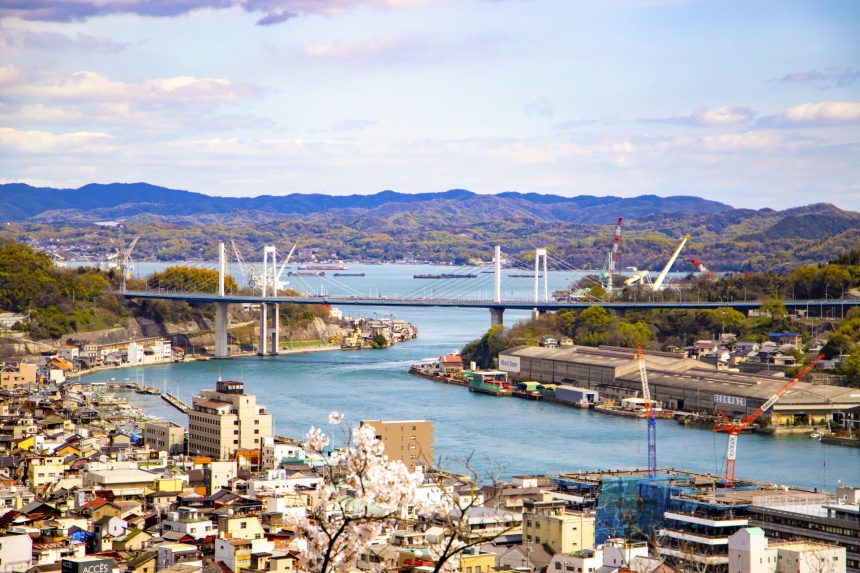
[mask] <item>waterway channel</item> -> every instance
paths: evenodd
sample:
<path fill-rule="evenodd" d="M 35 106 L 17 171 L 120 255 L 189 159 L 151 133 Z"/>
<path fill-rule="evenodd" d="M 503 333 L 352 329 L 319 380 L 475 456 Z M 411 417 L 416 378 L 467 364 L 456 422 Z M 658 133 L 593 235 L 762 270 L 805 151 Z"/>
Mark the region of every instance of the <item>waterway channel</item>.
<path fill-rule="evenodd" d="M 458 471 L 466 458 L 482 478 L 586 469 L 643 467 L 646 463 L 646 427 L 642 421 L 603 415 L 557 404 L 474 394 L 461 387 L 436 383 L 407 374 L 410 364 L 460 349 L 465 343 L 481 336 L 490 324 L 487 310 L 461 309 L 402 309 L 396 309 L 396 316 L 418 325 L 419 338 L 386 350 L 328 351 L 151 366 L 138 370 L 118 370 L 94 374 L 82 380 L 137 379 L 180 396 L 187 403 L 200 389 L 213 388 L 217 378 L 240 380 L 274 416 L 276 434 L 301 438 L 311 425 L 326 427 L 327 414 L 333 410 L 344 412 L 348 422 L 355 424 L 362 419 L 429 419 L 434 421 L 436 454 L 444 466 Z M 833 490 L 837 481 L 860 486 L 860 449 L 823 444 L 807 437 L 774 437 L 751 434 L 740 437 L 736 474 L 740 478 L 759 480 L 810 488 Z M 702 429 L 683 427 L 671 420 L 658 420 L 657 465 L 720 474 L 727 436 Z M 158 397 L 127 392 L 127 399 L 152 414 L 186 425 L 186 417 Z M 400 271 L 387 270 L 401 281 L 383 280 L 389 288 L 407 288 L 413 270 L 427 267 L 401 267 Z M 389 316 L 390 308 L 363 308 L 363 316 Z M 525 317 L 525 313 L 505 313 L 506 324 Z M 357 310 L 344 308 L 346 315 Z"/>

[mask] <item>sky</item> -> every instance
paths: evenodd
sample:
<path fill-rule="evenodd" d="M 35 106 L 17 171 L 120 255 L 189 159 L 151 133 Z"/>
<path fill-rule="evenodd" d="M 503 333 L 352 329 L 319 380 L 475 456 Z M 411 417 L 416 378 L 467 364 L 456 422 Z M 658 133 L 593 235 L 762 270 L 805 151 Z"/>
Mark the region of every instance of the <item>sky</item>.
<path fill-rule="evenodd" d="M 695 195 L 740 207 L 781 209 L 823 201 L 860 211 L 860 3 L 856 0 L 30 0 L 0 2 L 0 182 L 23 182 L 38 186 L 77 187 L 91 182 L 140 181 L 219 196 L 282 195 L 292 193 L 369 194 L 388 189 L 409 193 L 465 188 L 478 193 L 531 192 L 565 195 Z"/>

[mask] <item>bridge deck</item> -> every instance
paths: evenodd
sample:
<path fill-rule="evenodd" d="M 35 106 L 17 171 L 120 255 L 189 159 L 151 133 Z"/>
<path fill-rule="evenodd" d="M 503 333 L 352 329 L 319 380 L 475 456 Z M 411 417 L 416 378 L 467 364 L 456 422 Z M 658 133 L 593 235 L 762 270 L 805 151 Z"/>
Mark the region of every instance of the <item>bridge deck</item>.
<path fill-rule="evenodd" d="M 286 303 L 349 306 L 427 307 L 510 309 L 549 311 L 567 309 L 581 309 L 593 306 L 599 306 L 610 309 L 710 309 L 728 307 L 740 310 L 749 310 L 761 307 L 763 303 L 758 300 L 741 301 L 737 300 L 700 302 L 666 301 L 608 302 L 537 302 L 526 300 L 504 300 L 500 302 L 489 300 L 467 299 L 442 299 L 424 298 L 416 299 L 341 297 L 267 297 L 229 294 L 222 296 L 212 293 L 196 293 L 169 291 L 117 291 L 116 294 L 129 298 L 179 300 L 204 303 L 223 302 L 238 304 Z M 860 299 L 811 299 L 809 300 L 786 300 L 782 302 L 786 308 L 842 308 L 860 306 Z"/>

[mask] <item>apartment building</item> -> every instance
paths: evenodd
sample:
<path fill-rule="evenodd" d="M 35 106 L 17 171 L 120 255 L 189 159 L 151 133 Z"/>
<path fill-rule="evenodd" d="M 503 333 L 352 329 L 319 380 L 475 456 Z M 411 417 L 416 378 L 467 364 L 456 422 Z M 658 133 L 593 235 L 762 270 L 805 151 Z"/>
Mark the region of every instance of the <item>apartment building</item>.
<path fill-rule="evenodd" d="M 188 436 L 188 453 L 194 455 L 206 455 L 218 460 L 228 460 L 238 449 L 261 449 L 263 439 L 272 435 L 272 416 L 256 403 L 256 397 L 244 393 L 244 382 L 218 380 L 215 390 L 204 390 L 194 397 L 191 410 L 188 414 L 189 419 Z"/>
<path fill-rule="evenodd" d="M 379 420 L 361 420 L 361 426 L 368 425 L 373 427 L 376 432 L 376 437 L 384 444 L 384 451 L 389 459 L 402 461 L 410 470 L 414 471 L 418 465 L 427 468 L 433 467 L 433 422 L 426 420 L 409 420 L 389 421 Z"/>

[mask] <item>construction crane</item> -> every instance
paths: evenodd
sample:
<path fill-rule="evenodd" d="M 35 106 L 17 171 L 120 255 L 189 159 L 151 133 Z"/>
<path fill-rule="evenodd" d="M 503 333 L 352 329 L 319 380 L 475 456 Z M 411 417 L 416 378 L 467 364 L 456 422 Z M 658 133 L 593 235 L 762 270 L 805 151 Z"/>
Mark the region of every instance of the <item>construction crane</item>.
<path fill-rule="evenodd" d="M 716 275 L 712 272 L 707 269 L 701 262 L 694 258 L 688 259 L 704 276 L 706 276 L 709 281 L 716 281 Z"/>
<path fill-rule="evenodd" d="M 643 397 L 647 423 L 648 468 L 648 477 L 653 479 L 656 475 L 656 408 L 652 406 L 643 351 L 640 344 L 637 348 L 637 358 L 639 366 Z"/>
<path fill-rule="evenodd" d="M 122 251 L 117 250 L 120 255 L 120 265 L 121 287 L 121 291 L 126 291 L 127 284 L 127 280 L 130 276 L 130 272 L 133 268 L 131 259 L 131 255 L 140 237 L 138 236 L 133 239 L 128 248 Z"/>
<path fill-rule="evenodd" d="M 726 415 L 721 411 L 717 414 L 713 428 L 713 432 L 728 432 L 724 486 L 732 489 L 734 482 L 735 464 L 739 434 L 751 424 L 762 414 L 768 410 L 792 388 L 798 381 L 809 373 L 817 362 L 823 358 L 823 353 L 811 361 L 776 393 L 772 396 L 754 412 L 740 421 L 730 421 Z"/>
<path fill-rule="evenodd" d="M 618 219 L 614 235 L 612 247 L 610 251 L 607 255 L 607 259 L 604 267 L 604 271 L 601 273 L 602 285 L 607 292 L 611 293 L 613 289 L 613 280 L 616 267 L 618 250 L 620 245 L 622 222 L 622 217 L 618 217 Z"/>
<path fill-rule="evenodd" d="M 650 274 L 650 270 L 641 270 L 636 272 L 624 281 L 625 286 L 629 286 L 637 284 L 651 284 Z"/>
<path fill-rule="evenodd" d="M 652 290 L 656 292 L 662 289 L 663 283 L 667 275 L 684 246 L 691 236 L 687 233 L 683 238 L 681 242 L 673 253 L 669 260 L 652 285 Z"/>

